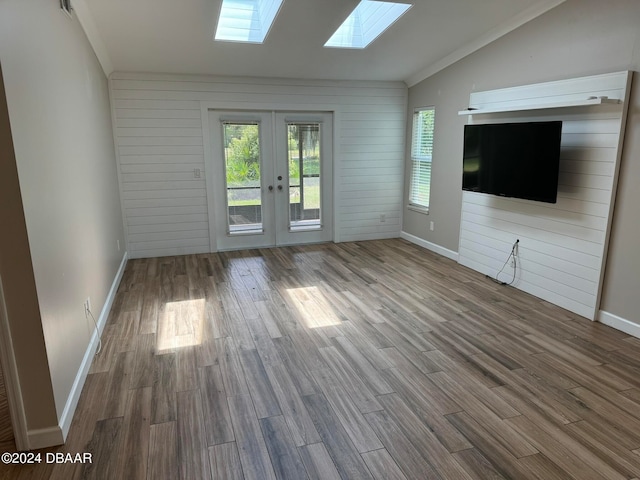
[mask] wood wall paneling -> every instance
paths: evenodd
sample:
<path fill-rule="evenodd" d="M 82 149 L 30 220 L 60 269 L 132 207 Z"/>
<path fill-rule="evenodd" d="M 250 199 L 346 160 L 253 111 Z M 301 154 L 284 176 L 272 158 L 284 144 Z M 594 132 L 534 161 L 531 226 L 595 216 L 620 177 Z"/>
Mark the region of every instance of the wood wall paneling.
<path fill-rule="evenodd" d="M 396 237 L 400 234 L 405 133 L 406 85 L 396 82 L 338 82 L 135 74 L 116 73 L 112 75 L 110 84 L 114 118 L 114 133 L 118 155 L 121 191 L 129 254 L 133 258 L 210 252 L 210 245 L 205 168 L 206 164 L 201 115 L 201 104 L 222 104 L 239 109 L 254 108 L 258 104 L 283 105 L 283 111 L 299 105 L 313 106 L 317 110 L 337 109 L 334 140 L 335 237 L 341 241 Z M 201 178 L 194 178 L 194 169 L 201 169 Z M 380 214 L 385 214 L 386 222 L 380 223 Z"/>
<path fill-rule="evenodd" d="M 470 116 L 472 123 L 490 123 L 563 120 L 557 203 L 553 204 L 493 196 L 465 191 L 463 197 L 459 247 L 459 263 L 494 277 L 502 267 L 515 241 L 519 239 L 519 266 L 514 286 L 591 319 L 596 318 L 616 187 L 630 76 L 627 72 L 616 73 L 482 92 L 471 93 L 470 105 L 477 109 L 522 106 L 522 111 Z M 604 96 L 621 100 L 621 104 L 535 110 L 528 110 L 526 106 L 584 99 L 593 96 Z M 508 264 L 499 280 L 511 282 L 513 269 Z"/>

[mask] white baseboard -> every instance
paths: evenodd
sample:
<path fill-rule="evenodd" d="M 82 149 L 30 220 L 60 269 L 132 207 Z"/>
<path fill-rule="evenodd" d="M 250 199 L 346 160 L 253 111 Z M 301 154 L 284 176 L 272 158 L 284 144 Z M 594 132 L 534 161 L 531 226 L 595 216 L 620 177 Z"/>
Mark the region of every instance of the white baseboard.
<path fill-rule="evenodd" d="M 66 435 L 64 435 L 60 426 L 55 426 L 42 429 L 29 430 L 27 434 L 29 447 L 30 450 L 34 450 L 63 444 L 65 440 Z"/>
<path fill-rule="evenodd" d="M 94 331 L 77 374 L 69 396 L 62 414 L 59 421 L 59 428 L 62 434 L 63 441 L 47 445 L 47 446 L 58 445 L 66 440 L 79 399 L 81 393 L 98 345 L 101 334 L 104 328 L 116 294 L 119 285 L 123 275 L 128 258 L 128 253 L 125 251 L 120 265 L 107 296 L 100 315 L 97 320 L 97 331 Z"/>
<path fill-rule="evenodd" d="M 598 321 L 602 323 L 624 332 L 630 335 L 635 337 L 640 338 L 640 324 L 634 322 L 623 318 L 605 311 L 600 310 L 598 317 Z"/>
<path fill-rule="evenodd" d="M 458 253 L 435 244 L 403 231 L 402 231 L 400 237 L 410 242 L 429 250 L 448 258 L 457 262 L 459 255 Z"/>

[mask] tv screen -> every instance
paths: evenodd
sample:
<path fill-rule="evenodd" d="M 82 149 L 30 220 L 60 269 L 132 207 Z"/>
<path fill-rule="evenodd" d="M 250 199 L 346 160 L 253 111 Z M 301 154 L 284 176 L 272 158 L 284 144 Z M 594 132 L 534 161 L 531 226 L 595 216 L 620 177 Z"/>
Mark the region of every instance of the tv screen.
<path fill-rule="evenodd" d="M 562 126 L 562 121 L 491 124 L 475 124 L 465 125 L 464 136 L 463 175 L 463 190 L 492 194 L 502 196 L 519 198 L 551 203 L 556 203 Z"/>

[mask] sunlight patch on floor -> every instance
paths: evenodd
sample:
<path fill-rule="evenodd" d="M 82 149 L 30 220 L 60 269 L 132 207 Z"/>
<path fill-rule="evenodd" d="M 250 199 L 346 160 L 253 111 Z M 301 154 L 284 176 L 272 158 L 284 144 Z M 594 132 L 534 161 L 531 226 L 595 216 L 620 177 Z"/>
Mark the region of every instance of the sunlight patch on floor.
<path fill-rule="evenodd" d="M 320 289 L 316 286 L 308 287 L 290 288 L 286 290 L 307 328 L 315 328 L 335 326 L 343 323 L 335 313 L 333 309 Z"/>
<path fill-rule="evenodd" d="M 157 353 L 167 352 L 177 348 L 200 345 L 203 339 L 203 335 L 205 311 L 205 299 L 192 299 L 183 301 L 169 302 L 165 304 L 158 317 L 157 340 Z"/>

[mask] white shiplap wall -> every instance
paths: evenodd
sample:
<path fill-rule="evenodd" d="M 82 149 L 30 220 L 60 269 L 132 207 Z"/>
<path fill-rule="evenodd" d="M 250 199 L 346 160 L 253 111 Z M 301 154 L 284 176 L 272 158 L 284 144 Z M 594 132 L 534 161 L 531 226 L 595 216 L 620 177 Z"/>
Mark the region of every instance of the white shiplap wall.
<path fill-rule="evenodd" d="M 493 276 L 501 269 L 515 240 L 519 239 L 519 269 L 515 283 L 516 287 L 594 320 L 598 307 L 613 207 L 626 110 L 629 80 L 627 72 L 576 79 L 471 94 L 471 105 L 477 109 L 523 106 L 523 111 L 477 115 L 472 118 L 473 123 L 563 120 L 563 127 L 557 204 L 552 204 L 499 197 L 463 191 L 463 200 L 459 250 L 459 263 Z M 526 110 L 527 105 L 545 104 L 586 99 L 592 96 L 606 96 L 623 100 L 621 104 L 535 110 Z M 499 280 L 510 281 L 513 270 L 508 265 Z"/>
<path fill-rule="evenodd" d="M 290 110 L 303 105 L 317 110 L 334 110 L 335 238 L 340 241 L 399 237 L 402 200 L 407 88 L 402 82 L 342 82 L 114 73 L 111 77 L 110 84 L 123 210 L 129 252 L 132 258 L 210 252 L 209 227 L 201 105 L 241 109 L 261 107 L 276 110 Z M 201 169 L 201 178 L 194 178 L 194 169 Z M 386 222 L 380 223 L 380 214 L 385 214 Z"/>

